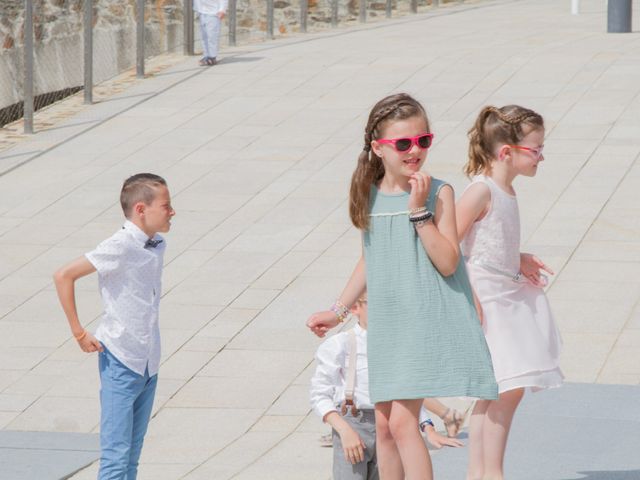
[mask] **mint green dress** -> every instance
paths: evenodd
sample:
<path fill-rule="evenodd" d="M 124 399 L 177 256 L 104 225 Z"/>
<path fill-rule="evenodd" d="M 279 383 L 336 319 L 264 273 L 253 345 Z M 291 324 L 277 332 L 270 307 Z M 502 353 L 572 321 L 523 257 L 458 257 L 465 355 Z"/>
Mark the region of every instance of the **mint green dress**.
<path fill-rule="evenodd" d="M 371 193 L 371 208 L 370 227 L 364 234 L 364 253 L 366 268 L 368 303 L 368 351 L 370 395 L 373 402 L 430 397 L 466 396 L 487 399 L 496 399 L 498 391 L 490 355 L 473 303 L 473 298 L 462 257 L 454 274 L 444 278 L 431 262 L 414 228 L 408 219 L 408 193 L 385 194 L 373 187 Z M 444 182 L 433 177 L 426 207 L 435 212 L 435 199 Z"/>

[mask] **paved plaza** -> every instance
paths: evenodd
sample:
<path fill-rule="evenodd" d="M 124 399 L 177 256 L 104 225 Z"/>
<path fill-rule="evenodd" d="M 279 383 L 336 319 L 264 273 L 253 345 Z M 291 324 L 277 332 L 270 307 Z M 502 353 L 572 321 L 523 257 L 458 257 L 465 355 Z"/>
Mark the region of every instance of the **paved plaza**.
<path fill-rule="evenodd" d="M 328 480 L 331 476 L 331 450 L 319 447 L 318 437 L 328 429 L 309 411 L 308 388 L 318 341 L 303 325 L 310 313 L 329 306 L 341 290 L 360 253 L 360 237 L 347 216 L 348 184 L 363 142 L 362 133 L 370 106 L 388 93 L 406 91 L 425 103 L 436 136 L 425 169 L 452 182 L 459 195 L 467 181 L 460 170 L 466 158 L 466 133 L 482 105 L 518 103 L 541 112 L 547 124 L 545 159 L 536 178 L 517 180 L 525 251 L 537 252 L 556 272 L 548 291 L 564 340 L 562 367 L 569 383 L 564 389 L 528 396 L 516 420 L 506 466 L 510 480 L 636 480 L 640 478 L 640 275 L 640 33 L 606 34 L 606 3 L 602 0 L 581 0 L 581 14 L 571 16 L 569 0 L 488 0 L 465 2 L 410 16 L 223 50 L 219 66 L 201 69 L 191 57 L 72 117 L 64 123 L 0 153 L 0 393 L 0 479 L 12 480 L 61 478 L 54 466 L 81 455 L 55 455 L 55 450 L 77 451 L 94 459 L 99 416 L 97 356 L 82 353 L 71 336 L 52 284 L 53 270 L 89 250 L 120 227 L 123 218 L 116 198 L 125 177 L 147 170 L 167 178 L 177 213 L 168 239 L 161 308 L 163 354 L 157 398 L 141 461 L 140 480 Z M 81 320 L 94 329 L 102 312 L 95 274 L 79 282 L 78 301 Z M 437 479 L 463 479 L 466 449 L 433 452 Z M 28 472 L 36 457 L 51 463 L 46 478 Z M 96 462 L 71 477 L 75 480 L 95 479 Z M 12 444 L 13 432 L 42 432 L 36 435 Z M 635 2 L 635 24 L 640 25 L 640 6 Z"/>

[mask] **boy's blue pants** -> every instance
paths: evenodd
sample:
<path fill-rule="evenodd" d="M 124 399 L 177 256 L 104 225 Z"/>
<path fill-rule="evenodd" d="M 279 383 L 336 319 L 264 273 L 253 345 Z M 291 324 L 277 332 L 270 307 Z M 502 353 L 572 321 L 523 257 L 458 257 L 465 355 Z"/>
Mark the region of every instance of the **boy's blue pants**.
<path fill-rule="evenodd" d="M 105 348 L 99 355 L 99 368 L 101 383 L 100 397 L 101 405 L 101 423 L 100 432 L 101 456 L 98 480 L 136 480 L 138 463 L 145 435 L 151 414 L 157 382 L 157 374 L 149 378 L 148 369 L 142 377 L 125 366 Z"/>

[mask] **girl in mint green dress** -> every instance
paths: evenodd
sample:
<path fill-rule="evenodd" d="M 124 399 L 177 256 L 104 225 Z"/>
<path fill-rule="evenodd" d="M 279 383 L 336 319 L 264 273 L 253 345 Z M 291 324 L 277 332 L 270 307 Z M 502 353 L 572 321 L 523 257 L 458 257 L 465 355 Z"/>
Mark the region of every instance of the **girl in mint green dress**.
<path fill-rule="evenodd" d="M 368 349 L 370 395 L 376 411 L 376 444 L 380 476 L 386 480 L 431 480 L 433 476 L 430 458 L 417 426 L 422 399 L 426 397 L 467 396 L 488 399 L 497 398 L 497 387 L 486 342 L 475 310 L 473 296 L 460 255 L 456 230 L 454 196 L 452 188 L 443 181 L 432 178 L 421 170 L 433 137 L 425 111 L 415 99 L 405 94 L 396 94 L 383 99 L 372 108 L 365 131 L 364 147 L 352 178 L 350 194 L 350 216 L 355 226 L 363 231 L 363 254 L 342 294 L 330 310 L 312 315 L 306 324 L 320 337 L 344 319 L 350 306 L 367 290 L 369 311 Z"/>

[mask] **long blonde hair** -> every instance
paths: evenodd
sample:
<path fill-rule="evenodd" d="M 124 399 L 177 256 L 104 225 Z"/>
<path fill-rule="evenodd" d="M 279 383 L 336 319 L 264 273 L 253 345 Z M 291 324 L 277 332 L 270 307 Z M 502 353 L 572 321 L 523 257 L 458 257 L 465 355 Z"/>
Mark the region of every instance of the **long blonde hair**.
<path fill-rule="evenodd" d="M 532 110 L 516 105 L 508 105 L 500 108 L 489 106 L 484 107 L 479 114 L 474 125 L 468 132 L 469 144 L 469 159 L 464 168 L 464 173 L 469 177 L 480 173 L 490 171 L 495 149 L 499 143 L 510 144 L 518 144 L 526 134 L 524 127 L 527 126 L 534 130 L 544 128 L 544 122 L 542 116 Z"/>
<path fill-rule="evenodd" d="M 430 132 L 429 122 L 425 111 L 421 104 L 408 94 L 401 93 L 388 96 L 379 101 L 371 110 L 365 130 L 363 149 L 358 158 L 358 163 L 351 180 L 349 212 L 351 220 L 355 227 L 365 230 L 369 227 L 370 194 L 371 186 L 378 183 L 384 176 L 385 170 L 381 158 L 377 156 L 371 147 L 371 142 L 380 138 L 386 124 L 395 120 L 404 120 L 418 116 L 424 119 L 427 127 L 427 131 Z"/>

